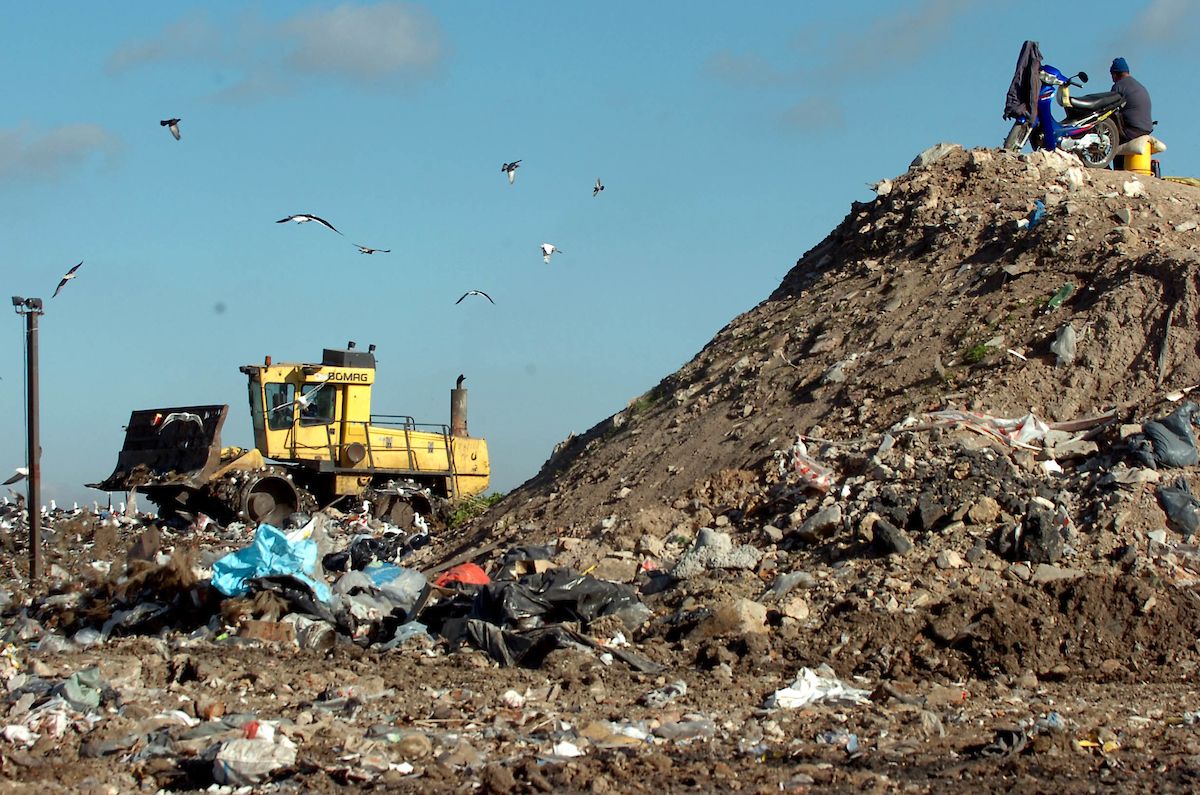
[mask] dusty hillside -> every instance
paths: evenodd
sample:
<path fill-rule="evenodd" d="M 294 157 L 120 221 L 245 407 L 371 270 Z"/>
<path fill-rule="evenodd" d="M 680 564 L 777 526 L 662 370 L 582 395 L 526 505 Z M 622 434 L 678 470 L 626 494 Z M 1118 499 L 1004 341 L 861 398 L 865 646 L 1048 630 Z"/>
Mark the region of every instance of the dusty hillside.
<path fill-rule="evenodd" d="M 604 516 L 631 523 L 641 508 L 688 507 L 723 469 L 762 473 L 774 451 L 787 447 L 798 433 L 839 441 L 875 437 L 913 413 L 958 407 L 1010 418 L 1031 411 L 1047 421 L 1069 420 L 1115 408 L 1130 419 L 1152 409 L 1162 394 L 1200 382 L 1196 221 L 1200 192 L 1188 186 L 1115 172 L 1081 170 L 1071 158 L 943 147 L 938 160 L 880 184 L 876 200 L 852 206 L 842 224 L 798 261 L 769 299 L 732 321 L 684 367 L 581 436 L 567 439 L 539 473 L 490 513 L 489 529 L 519 524 L 539 538 L 589 530 Z M 1070 323 L 1078 334 L 1077 357 L 1072 366 L 1058 367 L 1050 347 L 1059 326 Z M 1042 199 L 1046 217 L 1031 230 L 1017 227 Z M 1047 301 L 1068 283 L 1075 289 L 1060 307 L 1049 310 Z"/>
<path fill-rule="evenodd" d="M 581 436 L 565 441 L 535 478 L 457 530 L 410 536 L 361 512 L 292 517 L 319 548 L 323 574 L 255 577 L 239 597 L 216 588 L 215 570 L 262 529 L 58 510 L 45 534 L 48 576 L 30 583 L 16 563 L 28 536 L 17 510 L 0 507 L 0 629 L 0 783 L 16 791 L 235 791 L 390 791 L 519 795 L 536 792 L 1091 791 L 1195 790 L 1200 776 L 1200 598 L 1200 504 L 1175 484 L 1200 492 L 1200 465 L 1167 467 L 1137 456 L 1144 423 L 1179 409 L 1200 379 L 1196 238 L 1200 191 L 1179 184 L 1079 168 L 1074 159 L 939 146 L 849 214 L 827 238 L 800 259 L 768 300 L 732 321 L 684 367 Z M 463 560 L 482 566 L 488 585 L 429 584 Z M 317 579 L 338 593 L 318 604 Z M 1164 512 L 1164 494 L 1192 511 Z M 1018 429 L 993 424 L 1029 414 Z"/>

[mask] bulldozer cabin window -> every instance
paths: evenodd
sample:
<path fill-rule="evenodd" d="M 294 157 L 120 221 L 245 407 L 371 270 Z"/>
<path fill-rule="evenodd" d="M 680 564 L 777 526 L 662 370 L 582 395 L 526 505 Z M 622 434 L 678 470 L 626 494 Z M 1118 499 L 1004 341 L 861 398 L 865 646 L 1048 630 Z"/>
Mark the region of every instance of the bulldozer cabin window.
<path fill-rule="evenodd" d="M 279 383 L 267 383 L 265 387 L 265 396 L 268 409 L 268 428 L 272 430 L 285 430 L 293 425 L 294 388 L 293 384 Z"/>
<path fill-rule="evenodd" d="M 334 419 L 334 407 L 336 388 L 332 387 L 327 388 L 327 381 L 317 384 L 304 384 L 301 391 L 302 398 L 299 402 L 301 406 L 300 417 L 300 425 L 314 425 L 331 423 Z"/>

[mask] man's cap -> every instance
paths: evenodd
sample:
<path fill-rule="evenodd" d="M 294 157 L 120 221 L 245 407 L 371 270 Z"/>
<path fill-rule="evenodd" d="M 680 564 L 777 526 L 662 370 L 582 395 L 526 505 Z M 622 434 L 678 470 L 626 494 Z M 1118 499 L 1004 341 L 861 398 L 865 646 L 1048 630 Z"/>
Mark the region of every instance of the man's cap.
<path fill-rule="evenodd" d="M 1128 64 L 1125 58 L 1121 57 L 1117 57 L 1113 61 L 1109 71 L 1121 73 L 1130 71 Z"/>

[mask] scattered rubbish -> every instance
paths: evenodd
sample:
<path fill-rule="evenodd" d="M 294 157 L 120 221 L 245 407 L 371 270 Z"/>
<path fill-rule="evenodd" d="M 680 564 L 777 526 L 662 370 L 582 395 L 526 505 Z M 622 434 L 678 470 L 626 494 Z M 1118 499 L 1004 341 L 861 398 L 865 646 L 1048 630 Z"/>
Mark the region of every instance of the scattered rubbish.
<path fill-rule="evenodd" d="M 1169 486 L 1159 485 L 1157 492 L 1157 498 L 1171 525 L 1187 538 L 1200 531 L 1200 501 L 1192 493 L 1185 477 L 1180 475 Z"/>
<path fill-rule="evenodd" d="M 444 588 L 454 585 L 483 586 L 489 584 L 491 580 L 481 567 L 474 563 L 467 562 L 453 567 L 440 574 L 434 581 L 434 585 Z"/>
<path fill-rule="evenodd" d="M 687 690 L 686 682 L 682 680 L 677 680 L 672 683 L 644 694 L 638 701 L 651 709 L 661 709 L 677 698 L 686 694 Z"/>
<path fill-rule="evenodd" d="M 1031 230 L 1036 227 L 1042 222 L 1046 215 L 1046 207 L 1044 202 L 1040 199 L 1036 199 L 1034 205 L 1027 219 L 1027 228 Z"/>
<path fill-rule="evenodd" d="M 1187 401 L 1165 418 L 1144 423 L 1142 433 L 1129 438 L 1130 450 L 1135 459 L 1144 466 L 1154 469 L 1159 466 L 1176 467 L 1193 466 L 1200 462 L 1200 454 L 1197 450 L 1195 433 L 1193 429 L 1200 406 L 1192 401 Z"/>
<path fill-rule="evenodd" d="M 312 539 L 293 540 L 275 527 L 263 523 L 258 527 L 251 545 L 225 556 L 213 563 L 212 586 L 227 596 L 242 596 L 250 591 L 248 581 L 255 578 L 285 575 L 295 577 L 311 587 L 321 601 L 328 602 L 331 596 L 329 586 L 313 578 L 317 559 L 318 546 Z"/>
<path fill-rule="evenodd" d="M 251 786 L 263 782 L 277 769 L 294 764 L 297 756 L 296 746 L 287 736 L 277 735 L 269 724 L 256 724 L 253 730 L 248 730 L 245 738 L 234 739 L 223 742 L 217 749 L 213 761 L 213 775 L 216 783 L 237 786 Z"/>
<path fill-rule="evenodd" d="M 695 714 L 688 714 L 678 721 L 665 723 L 653 729 L 655 736 L 674 741 L 683 741 L 695 739 L 712 739 L 715 735 L 716 727 L 712 720 L 703 715 Z"/>
<path fill-rule="evenodd" d="M 1050 346 L 1051 352 L 1055 354 L 1057 366 L 1067 366 L 1075 361 L 1077 338 L 1074 326 L 1069 323 L 1060 327 L 1056 333 L 1055 339 Z"/>
<path fill-rule="evenodd" d="M 1028 736 L 1024 731 L 1017 729 L 1001 729 L 996 731 L 995 736 L 992 742 L 982 747 L 979 751 L 980 755 L 988 758 L 999 759 L 1009 758 L 1018 754 L 1025 748 L 1028 742 Z"/>
<path fill-rule="evenodd" d="M 1075 291 L 1075 285 L 1071 283 L 1065 283 L 1046 301 L 1046 310 L 1055 310 L 1061 307 L 1064 303 Z"/>
<path fill-rule="evenodd" d="M 797 709 L 816 703 L 827 703 L 840 706 L 851 706 L 866 703 L 869 699 L 869 691 L 848 686 L 834 676 L 831 671 L 827 674 L 820 674 L 804 666 L 800 671 L 796 680 L 788 687 L 779 690 L 769 697 L 765 705 L 766 709 Z"/>
<path fill-rule="evenodd" d="M 821 492 L 828 491 L 833 481 L 833 470 L 810 456 L 807 447 L 802 438 L 798 437 L 792 447 L 776 454 L 782 476 L 795 475 L 803 485 Z"/>
<path fill-rule="evenodd" d="M 819 733 L 816 737 L 816 741 L 821 744 L 833 745 L 841 748 L 849 755 L 854 755 L 859 754 L 861 750 L 858 739 L 856 735 L 845 730 L 831 730 Z"/>

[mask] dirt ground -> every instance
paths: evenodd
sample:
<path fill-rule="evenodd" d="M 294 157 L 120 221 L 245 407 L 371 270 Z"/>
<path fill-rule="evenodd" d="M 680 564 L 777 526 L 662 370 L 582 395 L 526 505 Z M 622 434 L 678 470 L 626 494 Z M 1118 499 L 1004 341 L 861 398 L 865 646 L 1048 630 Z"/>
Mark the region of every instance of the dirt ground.
<path fill-rule="evenodd" d="M 0 786 L 13 791 L 130 792 L 236 791 L 238 784 L 214 784 L 214 750 L 267 724 L 296 747 L 294 758 L 247 787 L 266 792 L 683 792 L 1176 791 L 1200 788 L 1200 599 L 1200 545 L 1161 508 L 1161 490 L 1177 480 L 1200 489 L 1197 467 L 1149 466 L 1135 454 L 1143 424 L 1185 406 L 1200 378 L 1197 188 L 1167 181 L 1082 170 L 1071 158 L 943 147 L 878 189 L 790 271 L 769 299 L 729 323 L 691 362 L 587 432 L 563 441 L 538 475 L 480 516 L 399 561 L 430 574 L 451 560 L 474 560 L 497 579 L 512 548 L 548 544 L 546 564 L 630 587 L 647 609 L 631 622 L 614 614 L 566 623 L 576 641 L 556 641 L 533 665 L 505 667 L 479 645 L 418 633 L 389 651 L 342 638 L 308 649 L 266 618 L 257 635 L 221 605 L 204 581 L 214 558 L 249 541 L 249 528 L 162 532 L 157 569 L 126 569 L 127 553 L 148 523 L 58 516 L 49 534 L 48 581 L 32 587 L 21 572 L 22 527 L 12 511 L 4 521 L 3 627 Z M 172 594 L 171 621 L 150 630 L 96 639 L 80 632 L 108 620 L 123 597 L 151 586 Z M 864 693 L 795 707 L 771 704 L 806 669 Z M 72 676 L 96 667 L 102 687 L 96 708 L 44 711 Z M 1049 426 L 1025 441 L 987 424 L 1028 414 Z M 1072 358 L 1055 351 L 1067 325 L 1075 339 Z M 1047 214 L 1034 225 L 1022 224 L 1040 198 Z M 344 547 L 352 533 L 346 528 L 329 542 Z"/>

